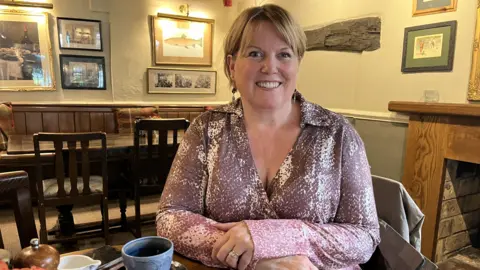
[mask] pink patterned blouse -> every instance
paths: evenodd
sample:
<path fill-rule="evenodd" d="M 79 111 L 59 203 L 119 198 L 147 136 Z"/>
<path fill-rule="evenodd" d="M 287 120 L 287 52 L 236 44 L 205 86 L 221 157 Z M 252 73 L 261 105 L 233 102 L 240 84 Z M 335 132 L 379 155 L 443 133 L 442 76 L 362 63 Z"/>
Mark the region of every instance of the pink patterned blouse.
<path fill-rule="evenodd" d="M 176 252 L 209 266 L 221 267 L 211 259 L 212 246 L 224 233 L 211 225 L 217 222 L 232 222 L 245 221 L 254 242 L 254 257 L 249 266 L 253 270 L 258 260 L 295 255 L 305 255 L 320 269 L 355 269 L 370 258 L 379 242 L 379 229 L 373 193 L 370 169 L 366 156 L 363 143 L 353 127 L 343 117 L 305 100 L 301 94 L 296 91 L 297 99 L 301 106 L 301 132 L 295 144 L 286 157 L 276 175 L 266 190 L 258 176 L 250 148 L 244 123 L 241 99 L 229 104 L 204 113 L 194 120 L 181 142 L 161 197 L 156 223 L 158 235 L 172 239 Z"/>

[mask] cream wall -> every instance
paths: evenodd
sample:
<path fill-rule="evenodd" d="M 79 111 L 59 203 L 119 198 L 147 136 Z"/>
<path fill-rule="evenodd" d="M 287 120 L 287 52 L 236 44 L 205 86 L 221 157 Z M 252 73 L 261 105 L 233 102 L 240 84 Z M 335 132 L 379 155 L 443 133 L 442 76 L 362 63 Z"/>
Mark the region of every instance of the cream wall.
<path fill-rule="evenodd" d="M 50 33 L 52 42 L 54 69 L 56 77 L 57 90 L 52 92 L 0 92 L 0 101 L 25 102 L 93 103 L 143 103 L 207 104 L 224 103 L 231 99 L 231 94 L 228 88 L 228 82 L 223 73 L 223 66 L 222 45 L 225 34 L 243 3 L 235 2 L 233 7 L 223 7 L 223 0 L 191 0 L 187 1 L 177 0 L 163 1 L 153 0 L 43 0 L 54 4 L 54 10 L 45 10 L 50 13 Z M 213 67 L 201 67 L 207 70 L 217 70 L 217 93 L 213 95 L 171 95 L 147 94 L 146 87 L 146 69 L 152 65 L 151 59 L 149 19 L 148 15 L 155 15 L 159 11 L 166 13 L 179 14 L 178 7 L 186 3 L 190 4 L 190 16 L 201 16 L 215 20 L 213 51 Z M 107 68 L 107 90 L 62 90 L 59 72 L 59 57 L 60 53 L 71 54 L 105 56 Z M 57 32 L 56 17 L 70 17 L 101 20 L 104 51 L 100 52 L 69 50 L 59 50 Z M 190 67 L 161 66 L 165 68 L 179 68 L 196 69 Z"/>
<path fill-rule="evenodd" d="M 300 2 L 288 0 L 257 0 L 257 4 L 268 3 L 275 3 L 289 10 L 306 29 L 342 20 L 375 15 L 382 17 L 381 48 L 377 51 L 360 54 L 340 52 L 307 52 L 301 67 L 298 86 L 300 91 L 313 101 L 336 111 L 363 115 L 382 116 L 395 116 L 387 111 L 388 101 L 423 101 L 423 90 L 435 90 L 439 92 L 440 102 L 466 103 L 468 81 L 471 64 L 472 46 L 474 37 L 477 0 L 459 0 L 457 11 L 447 13 L 416 17 L 412 17 L 412 0 L 344 0 L 340 1 L 322 0 L 304 0 Z M 457 19 L 458 23 L 454 67 L 452 72 L 442 73 L 429 73 L 401 74 L 401 67 L 404 32 L 404 28 L 419 25 L 439 22 Z"/>
<path fill-rule="evenodd" d="M 114 100 L 120 102 L 138 101 L 182 104 L 180 103 L 206 103 L 210 104 L 218 102 L 225 103 L 231 99 L 231 93 L 228 89 L 228 82 L 223 72 L 223 39 L 237 13 L 237 7 L 224 7 L 222 0 L 196 1 L 192 0 L 188 1 L 176 0 L 165 1 L 153 0 L 132 1 L 128 0 L 113 0 L 110 7 L 112 68 L 114 96 Z M 151 45 L 148 19 L 148 15 L 154 15 L 159 11 L 163 13 L 172 11 L 177 15 L 179 6 L 186 3 L 190 4 L 190 16 L 210 18 L 215 20 L 215 28 L 213 48 L 213 66 L 205 69 L 212 70 L 217 70 L 217 95 L 163 95 L 146 93 L 146 68 L 151 65 Z M 184 67 L 190 69 L 193 67 Z"/>

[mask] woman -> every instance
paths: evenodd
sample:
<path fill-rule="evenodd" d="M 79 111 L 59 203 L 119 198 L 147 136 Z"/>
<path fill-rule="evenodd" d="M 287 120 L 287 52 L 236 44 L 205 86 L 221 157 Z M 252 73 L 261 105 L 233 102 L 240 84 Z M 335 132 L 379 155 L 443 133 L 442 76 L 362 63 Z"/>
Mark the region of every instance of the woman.
<path fill-rule="evenodd" d="M 157 234 L 172 240 L 177 252 L 210 266 L 250 269 L 329 269 L 354 268 L 369 259 L 379 241 L 378 224 L 369 168 L 362 141 L 354 130 L 344 118 L 307 101 L 295 90 L 299 65 L 305 51 L 306 38 L 301 28 L 284 9 L 274 5 L 248 8 L 236 19 L 225 40 L 225 71 L 234 89 L 240 92 L 241 98 L 205 113 L 195 119 L 183 138 L 170 172 L 160 203 L 157 219 Z"/>

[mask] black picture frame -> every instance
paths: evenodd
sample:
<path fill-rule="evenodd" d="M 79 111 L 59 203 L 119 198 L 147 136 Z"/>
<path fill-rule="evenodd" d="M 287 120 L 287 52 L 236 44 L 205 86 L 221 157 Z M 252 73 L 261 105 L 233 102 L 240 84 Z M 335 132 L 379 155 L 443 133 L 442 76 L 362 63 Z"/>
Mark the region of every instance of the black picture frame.
<path fill-rule="evenodd" d="M 59 48 L 63 50 L 75 50 L 98 51 L 103 51 L 102 25 L 100 20 L 83 19 L 79 18 L 57 17 L 57 25 Z M 89 30 L 91 39 L 93 43 L 89 44 L 90 43 L 84 44 L 81 42 L 76 43 L 69 41 L 72 39 L 66 39 L 69 32 L 65 29 L 71 29 L 73 38 L 77 36 L 72 32 L 77 32 L 69 27 L 75 27 L 75 23 L 79 26 L 81 26 Z M 66 22 L 71 22 L 72 26 L 66 26 Z M 83 39 L 84 34 L 80 34 L 79 40 Z M 92 31 L 94 36 L 92 38 Z"/>
<path fill-rule="evenodd" d="M 74 55 L 60 54 L 60 62 L 61 84 L 63 89 L 88 90 L 106 90 L 106 76 L 105 57 L 101 56 L 90 56 Z M 98 69 L 96 70 L 89 70 L 89 68 Z M 74 72 L 78 74 L 73 74 Z"/>
<path fill-rule="evenodd" d="M 405 73 L 432 72 L 447 72 L 453 70 L 457 27 L 457 21 L 448 21 L 438 23 L 416 26 L 405 28 L 404 36 L 402 62 L 401 71 Z M 436 34 L 441 36 L 442 44 L 440 50 L 436 47 L 432 50 L 434 57 L 421 57 L 415 58 L 417 37 L 432 37 L 433 41 Z M 444 35 L 448 37 L 448 39 L 443 40 Z M 440 53 L 440 55 L 434 55 L 436 53 Z"/>

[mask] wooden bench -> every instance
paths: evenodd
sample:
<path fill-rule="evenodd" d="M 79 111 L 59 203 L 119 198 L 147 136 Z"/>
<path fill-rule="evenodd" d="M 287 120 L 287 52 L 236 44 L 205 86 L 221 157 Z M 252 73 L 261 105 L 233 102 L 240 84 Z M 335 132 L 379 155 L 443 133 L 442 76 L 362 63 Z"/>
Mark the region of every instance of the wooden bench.
<path fill-rule="evenodd" d="M 39 132 L 83 132 L 102 131 L 108 133 L 118 133 L 115 115 L 116 108 L 134 108 L 157 107 L 159 116 L 163 118 L 187 118 L 190 122 L 207 109 L 203 106 L 190 106 L 186 105 L 178 106 L 173 105 L 137 104 L 35 104 L 13 103 L 13 112 L 15 127 L 15 134 L 33 134 Z M 33 154 L 17 155 L 7 155 L 5 151 L 0 153 L 0 172 L 5 172 L 17 170 L 23 170 L 27 172 L 31 175 L 35 175 Z M 53 175 L 53 166 L 46 166 L 43 172 Z M 45 156 L 45 163 L 49 163 L 53 156 L 47 153 Z M 30 178 L 30 187 L 36 187 L 34 178 Z M 32 197 L 36 199 L 36 189 L 31 188 Z M 117 165 L 113 165 L 111 170 L 114 175 Z M 2 200 L 0 197 L 0 205 Z"/>
<path fill-rule="evenodd" d="M 101 131 L 108 133 L 116 133 L 117 129 L 115 117 L 115 109 L 120 108 L 130 108 L 157 107 L 161 118 L 183 118 L 192 121 L 206 109 L 202 106 L 159 106 L 153 105 L 115 104 L 109 105 L 91 104 L 87 105 L 79 104 L 70 104 L 66 105 L 60 104 L 48 104 L 44 105 L 26 104 L 19 104 L 13 103 L 13 111 L 16 134 L 33 134 L 39 132 L 78 132 Z"/>

